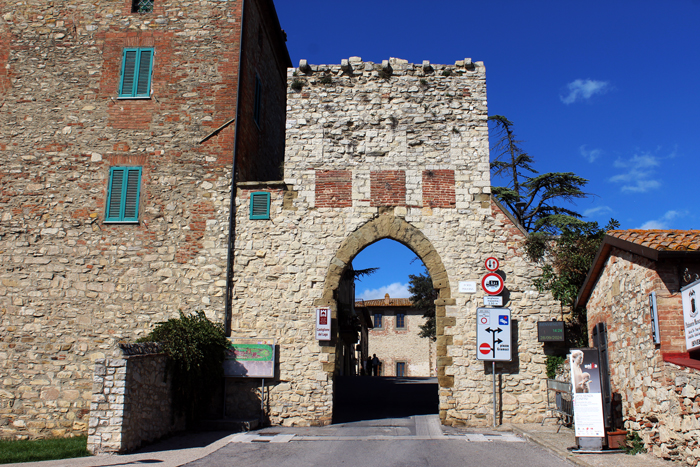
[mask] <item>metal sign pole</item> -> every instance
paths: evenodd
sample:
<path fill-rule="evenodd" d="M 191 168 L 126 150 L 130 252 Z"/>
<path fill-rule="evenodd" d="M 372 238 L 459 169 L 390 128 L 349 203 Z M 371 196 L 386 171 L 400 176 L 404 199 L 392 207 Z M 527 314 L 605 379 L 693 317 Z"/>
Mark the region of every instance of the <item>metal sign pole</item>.
<path fill-rule="evenodd" d="M 260 420 L 260 424 L 261 428 L 263 426 L 264 418 L 264 409 L 265 389 L 265 380 L 266 379 L 262 378 L 261 397 L 261 405 Z"/>
<path fill-rule="evenodd" d="M 496 373 L 495 375 L 496 362 L 492 360 L 492 367 L 493 389 L 493 427 L 496 428 L 497 405 L 496 398 Z"/>

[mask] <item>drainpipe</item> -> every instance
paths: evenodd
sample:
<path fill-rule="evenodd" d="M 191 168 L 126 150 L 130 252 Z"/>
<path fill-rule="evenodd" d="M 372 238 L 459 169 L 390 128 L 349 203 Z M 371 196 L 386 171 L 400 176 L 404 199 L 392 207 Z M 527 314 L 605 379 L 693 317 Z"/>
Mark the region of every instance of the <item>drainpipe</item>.
<path fill-rule="evenodd" d="M 231 332 L 232 310 L 232 291 L 233 269 L 235 238 L 236 202 L 236 192 L 237 188 L 236 177 L 238 142 L 241 108 L 241 93 L 242 69 L 244 48 L 245 6 L 245 0 L 241 0 L 241 25 L 239 43 L 240 50 L 239 59 L 237 88 L 236 117 L 234 133 L 234 143 L 232 163 L 232 180 L 230 201 L 229 222 L 229 229 L 227 251 L 226 292 L 225 297 L 225 335 L 230 338 Z"/>

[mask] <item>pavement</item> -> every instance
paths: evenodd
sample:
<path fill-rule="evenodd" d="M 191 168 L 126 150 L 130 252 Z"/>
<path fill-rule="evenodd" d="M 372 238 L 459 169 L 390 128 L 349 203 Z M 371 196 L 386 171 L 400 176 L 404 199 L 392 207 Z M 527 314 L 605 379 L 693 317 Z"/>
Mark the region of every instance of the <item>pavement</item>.
<path fill-rule="evenodd" d="M 201 459 L 232 443 L 256 443 L 260 442 L 279 443 L 321 440 L 346 441 L 370 438 L 374 440 L 443 439 L 461 438 L 469 442 L 522 442 L 526 440 L 536 444 L 560 458 L 580 467 L 670 467 L 675 464 L 655 458 L 649 454 L 628 455 L 621 451 L 596 454 L 575 453 L 568 449 L 575 445 L 574 431 L 566 427 L 559 428 L 553 421 L 542 424 L 508 424 L 492 429 L 461 427 L 457 428 L 440 426 L 437 415 L 418 415 L 409 417 L 346 423 L 320 427 L 291 428 L 283 427 L 270 427 L 246 433 L 214 432 L 184 433 L 173 436 L 163 441 L 143 448 L 131 454 L 119 455 L 109 455 L 8 465 L 39 467 L 92 467 L 156 465 L 164 467 L 178 467 Z"/>

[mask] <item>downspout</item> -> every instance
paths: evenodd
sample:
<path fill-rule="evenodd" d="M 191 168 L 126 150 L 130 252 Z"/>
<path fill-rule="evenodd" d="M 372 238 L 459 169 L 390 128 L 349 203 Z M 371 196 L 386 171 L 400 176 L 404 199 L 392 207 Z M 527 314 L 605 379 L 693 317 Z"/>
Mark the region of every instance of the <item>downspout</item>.
<path fill-rule="evenodd" d="M 232 162 L 232 180 L 230 201 L 229 222 L 229 230 L 227 250 L 226 294 L 225 299 L 225 335 L 230 338 L 231 332 L 232 308 L 232 289 L 235 236 L 236 206 L 236 191 L 237 189 L 236 176 L 238 141 L 241 107 L 241 90 L 243 57 L 244 49 L 243 45 L 245 21 L 245 0 L 241 0 L 241 25 L 239 43 L 240 52 L 239 57 L 236 110 L 236 117 L 234 133 L 234 144 Z"/>

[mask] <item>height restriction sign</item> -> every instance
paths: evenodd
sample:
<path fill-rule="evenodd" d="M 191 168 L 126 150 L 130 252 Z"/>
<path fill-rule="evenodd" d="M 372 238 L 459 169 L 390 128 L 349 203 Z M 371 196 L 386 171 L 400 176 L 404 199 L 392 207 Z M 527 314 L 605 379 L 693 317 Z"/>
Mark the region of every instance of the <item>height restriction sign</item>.
<path fill-rule="evenodd" d="M 506 308 L 477 308 L 477 359 L 485 361 L 512 361 L 511 348 L 511 328 L 510 309 Z"/>

